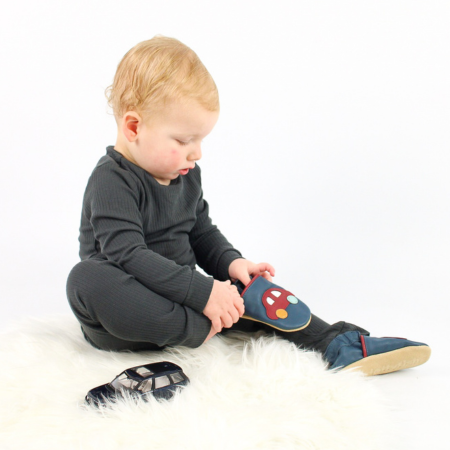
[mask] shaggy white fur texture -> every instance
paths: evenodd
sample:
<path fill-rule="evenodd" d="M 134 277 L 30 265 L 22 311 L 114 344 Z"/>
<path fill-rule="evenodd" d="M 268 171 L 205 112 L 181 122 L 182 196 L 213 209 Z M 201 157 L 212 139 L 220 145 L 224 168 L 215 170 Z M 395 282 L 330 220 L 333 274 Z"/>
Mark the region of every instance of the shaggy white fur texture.
<path fill-rule="evenodd" d="M 69 316 L 54 316 L 38 319 L 28 319 L 17 323 L 2 335 L 0 346 L 1 369 L 0 374 L 0 449 L 5 450 L 44 449 L 48 450 L 95 449 L 206 449 L 211 450 L 234 449 L 296 449 L 365 450 L 393 448 L 386 444 L 389 414 L 386 404 L 370 380 L 355 372 L 335 373 L 325 370 L 325 364 L 318 354 L 302 351 L 286 341 L 274 337 L 236 333 L 216 337 L 198 349 L 178 348 L 162 352 L 114 353 L 94 349 L 84 340 L 76 320 Z M 121 402 L 112 409 L 97 410 L 84 406 L 84 397 L 89 389 L 112 380 L 114 376 L 130 366 L 164 360 L 171 361 L 181 365 L 192 383 L 170 401 L 144 403 Z"/>

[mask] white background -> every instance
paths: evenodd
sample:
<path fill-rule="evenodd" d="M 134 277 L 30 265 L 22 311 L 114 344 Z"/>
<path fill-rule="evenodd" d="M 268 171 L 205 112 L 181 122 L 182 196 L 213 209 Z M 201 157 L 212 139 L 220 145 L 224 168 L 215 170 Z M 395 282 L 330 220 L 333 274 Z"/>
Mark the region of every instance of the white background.
<path fill-rule="evenodd" d="M 249 260 L 271 262 L 278 272 L 274 281 L 297 294 L 317 315 L 330 322 L 344 320 L 359 324 L 378 336 L 402 336 L 426 342 L 434 349 L 430 362 L 413 373 L 443 375 L 447 367 L 450 254 L 450 151 L 450 3 L 446 1 L 234 1 L 91 1 L 72 2 L 19 0 L 3 6 L 0 18 L 0 106 L 2 173 L 0 180 L 2 220 L 0 329 L 22 317 L 70 312 L 65 295 L 66 276 L 78 260 L 78 232 L 83 192 L 93 167 L 116 138 L 116 124 L 106 105 L 104 90 L 112 81 L 118 62 L 132 46 L 157 34 L 175 37 L 195 50 L 218 84 L 222 112 L 216 128 L 204 142 L 202 168 L 205 197 L 210 204 L 211 217 L 225 235 Z"/>

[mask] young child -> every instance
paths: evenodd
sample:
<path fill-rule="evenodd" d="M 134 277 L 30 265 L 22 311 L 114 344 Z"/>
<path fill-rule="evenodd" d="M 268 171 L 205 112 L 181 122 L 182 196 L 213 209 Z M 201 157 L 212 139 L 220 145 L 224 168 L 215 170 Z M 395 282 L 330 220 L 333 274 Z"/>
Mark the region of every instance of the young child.
<path fill-rule="evenodd" d="M 276 270 L 268 263 L 254 263 L 246 259 L 232 246 L 211 221 L 202 192 L 200 169 L 196 163 L 202 157 L 201 142 L 214 128 L 220 114 L 217 88 L 211 76 L 194 52 L 176 39 L 158 36 L 133 47 L 120 62 L 112 86 L 107 90 L 118 128 L 116 144 L 108 147 L 89 178 L 84 196 L 79 237 L 81 261 L 72 269 L 67 282 L 68 300 L 87 341 L 101 350 L 155 350 L 170 346 L 197 347 L 224 329 L 274 332 L 303 348 L 321 352 L 331 368 L 358 367 L 368 374 L 384 373 L 421 364 L 429 358 L 430 348 L 425 344 L 394 338 L 371 338 L 366 330 L 346 322 L 330 325 L 314 315 L 305 328 L 295 331 L 282 331 L 252 317 L 243 318 L 245 309 L 243 299 L 234 283 L 238 281 L 245 285 L 259 276 L 271 283 Z M 197 263 L 211 278 L 195 270 Z"/>

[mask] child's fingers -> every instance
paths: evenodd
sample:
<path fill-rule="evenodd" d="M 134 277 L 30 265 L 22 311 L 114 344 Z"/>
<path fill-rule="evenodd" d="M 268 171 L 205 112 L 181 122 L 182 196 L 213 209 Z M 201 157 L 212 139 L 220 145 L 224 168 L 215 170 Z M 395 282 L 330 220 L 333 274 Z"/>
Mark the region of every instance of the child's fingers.
<path fill-rule="evenodd" d="M 230 310 L 230 315 L 233 321 L 233 324 L 237 322 L 239 322 L 238 321 L 240 317 L 240 312 L 238 308 L 237 308 L 235 304 L 231 311 Z"/>
<path fill-rule="evenodd" d="M 240 316 L 241 318 L 245 311 L 245 308 L 243 300 L 240 296 L 235 300 L 234 305 L 237 310 L 239 314 L 239 318 Z"/>
<path fill-rule="evenodd" d="M 249 273 L 242 273 L 241 275 L 240 273 L 239 279 L 244 285 L 245 286 L 252 280 L 248 274 Z"/>
<path fill-rule="evenodd" d="M 265 264 L 265 268 L 264 269 L 265 271 L 270 273 L 271 276 L 275 276 L 275 268 L 271 265 L 267 263 L 263 263 Z"/>
<path fill-rule="evenodd" d="M 229 313 L 221 316 L 221 319 L 224 327 L 226 328 L 230 328 L 234 324 L 234 320 L 231 314 Z"/>
<path fill-rule="evenodd" d="M 213 320 L 212 321 L 212 325 L 216 333 L 220 333 L 222 330 L 222 322 L 220 317 L 218 317 Z"/>
<path fill-rule="evenodd" d="M 266 278 L 268 281 L 272 282 L 272 277 L 266 272 L 265 271 L 262 275 L 262 277 Z"/>
<path fill-rule="evenodd" d="M 257 269 L 260 273 L 264 274 L 263 273 L 269 272 L 271 276 L 275 276 L 275 268 L 271 265 L 268 263 L 260 263 L 256 265 Z"/>

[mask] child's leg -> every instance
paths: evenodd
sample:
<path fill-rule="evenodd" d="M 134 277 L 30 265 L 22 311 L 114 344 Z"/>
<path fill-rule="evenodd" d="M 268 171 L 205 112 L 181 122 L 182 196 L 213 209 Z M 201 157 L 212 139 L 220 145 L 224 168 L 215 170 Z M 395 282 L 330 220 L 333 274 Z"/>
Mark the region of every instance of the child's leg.
<path fill-rule="evenodd" d="M 277 285 L 259 276 L 255 276 L 250 283 L 245 286 L 239 282 L 234 283 L 244 300 L 246 311 L 245 317 L 259 323 L 251 327 L 252 330 L 260 329 L 277 334 L 303 348 L 321 352 L 331 369 L 354 368 L 362 371 L 368 375 L 383 374 L 406 368 L 414 367 L 425 362 L 429 359 L 431 351 L 428 345 L 422 343 L 400 338 L 376 338 L 370 337 L 367 331 L 357 326 L 344 322 L 340 322 L 330 325 L 310 313 L 310 308 L 288 291 Z M 233 329 L 238 329 L 244 327 L 248 329 L 248 324 L 240 321 Z"/>
<path fill-rule="evenodd" d="M 305 329 L 295 332 L 285 332 L 276 330 L 277 334 L 300 347 L 305 349 L 317 351 L 324 354 L 328 346 L 334 338 L 349 331 L 358 331 L 364 335 L 369 335 L 368 331 L 356 325 L 347 322 L 341 321 L 331 325 L 316 316 L 312 314 L 311 322 Z"/>
<path fill-rule="evenodd" d="M 169 300 L 149 290 L 130 275 L 123 271 L 118 264 L 107 260 L 85 260 L 77 264 L 72 270 L 67 281 L 67 294 L 70 305 L 81 326 L 86 339 L 94 346 L 107 350 L 149 350 L 161 348 L 168 345 L 183 345 L 195 348 L 203 343 L 211 328 L 211 323 L 207 317 L 189 308 Z"/>
<path fill-rule="evenodd" d="M 350 323 L 340 322 L 330 325 L 313 315 L 310 324 L 302 330 L 293 332 L 280 331 L 262 323 L 248 320 L 241 320 L 232 328 L 233 330 L 252 331 L 263 330 L 269 333 L 274 333 L 294 343 L 301 348 L 320 352 L 328 363 L 330 369 L 357 369 L 368 375 L 383 374 L 420 365 L 424 363 L 430 358 L 431 351 L 428 345 L 422 343 L 400 338 L 376 338 L 370 337 L 367 331 Z"/>
<path fill-rule="evenodd" d="M 260 322 L 242 319 L 230 329 L 232 330 L 251 331 L 265 330 L 268 333 L 274 333 L 294 343 L 299 347 L 304 349 L 317 351 L 324 354 L 328 346 L 334 338 L 349 331 L 358 331 L 364 335 L 369 335 L 369 332 L 353 324 L 345 322 L 340 322 L 330 325 L 312 313 L 311 321 L 307 327 L 301 330 L 292 332 L 285 332 L 271 327 Z"/>

